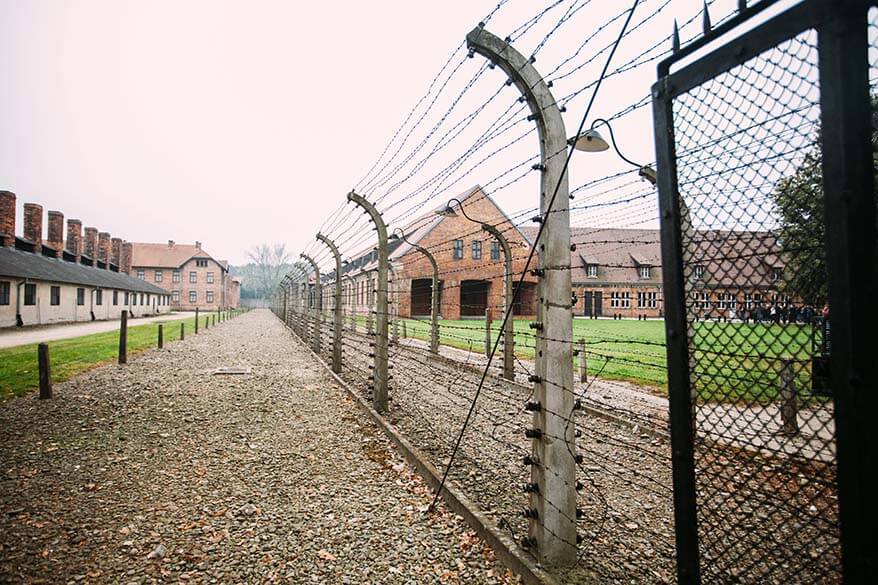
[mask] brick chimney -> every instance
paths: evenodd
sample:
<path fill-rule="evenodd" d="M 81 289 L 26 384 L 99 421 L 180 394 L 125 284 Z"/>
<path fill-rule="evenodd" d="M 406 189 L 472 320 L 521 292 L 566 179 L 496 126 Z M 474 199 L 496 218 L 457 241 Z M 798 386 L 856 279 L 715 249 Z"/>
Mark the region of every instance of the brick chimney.
<path fill-rule="evenodd" d="M 202 245 L 200 241 L 196 241 L 195 243 L 195 247 L 199 250 L 201 250 L 201 245 Z"/>
<path fill-rule="evenodd" d="M 48 213 L 48 233 L 47 242 L 49 246 L 55 250 L 55 256 L 60 259 L 63 255 L 64 245 L 64 217 L 62 212 L 49 210 Z"/>
<path fill-rule="evenodd" d="M 110 262 L 117 267 L 117 269 L 121 272 L 122 239 L 117 237 L 111 238 L 111 255 Z"/>
<path fill-rule="evenodd" d="M 88 257 L 93 261 L 93 265 L 96 265 L 97 243 L 98 232 L 97 228 L 91 227 L 85 227 L 84 249 L 83 254 Z"/>
<path fill-rule="evenodd" d="M 122 246 L 122 250 L 121 271 L 127 274 L 130 274 L 132 269 L 132 265 L 133 245 L 129 242 L 123 242 Z"/>
<path fill-rule="evenodd" d="M 0 191 L 0 246 L 13 247 L 15 242 L 15 213 L 16 195 L 8 191 Z"/>
<path fill-rule="evenodd" d="M 23 232 L 24 238 L 34 244 L 34 253 L 41 254 L 42 234 L 42 228 L 43 210 L 41 205 L 33 203 L 24 203 L 24 221 Z"/>
<path fill-rule="evenodd" d="M 175 244 L 174 240 L 168 240 L 168 246 L 169 248 L 173 248 Z"/>
<path fill-rule="evenodd" d="M 98 235 L 98 260 L 105 263 L 105 268 L 109 268 L 111 234 L 107 232 L 100 232 Z"/>
<path fill-rule="evenodd" d="M 80 262 L 83 248 L 82 233 L 82 222 L 77 219 L 67 219 L 67 236 L 66 247 L 67 251 L 75 257 L 75 261 L 78 265 Z"/>

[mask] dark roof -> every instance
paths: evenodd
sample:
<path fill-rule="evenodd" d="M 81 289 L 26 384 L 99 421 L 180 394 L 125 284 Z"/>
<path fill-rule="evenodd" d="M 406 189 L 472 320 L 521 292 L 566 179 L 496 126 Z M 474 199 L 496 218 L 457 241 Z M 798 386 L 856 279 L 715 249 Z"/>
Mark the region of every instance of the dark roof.
<path fill-rule="evenodd" d="M 88 266 L 14 249 L 10 247 L 0 247 L 0 277 L 27 278 L 37 280 L 140 292 L 155 294 L 169 294 L 167 291 L 141 280 L 119 272 Z"/>

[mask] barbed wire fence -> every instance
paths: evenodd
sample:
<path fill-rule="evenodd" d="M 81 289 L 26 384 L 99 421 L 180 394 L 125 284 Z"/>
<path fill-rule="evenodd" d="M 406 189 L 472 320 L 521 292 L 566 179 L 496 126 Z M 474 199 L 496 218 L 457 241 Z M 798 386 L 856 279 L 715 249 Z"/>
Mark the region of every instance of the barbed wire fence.
<path fill-rule="evenodd" d="M 592 0 L 554 1 L 499 38 L 487 30 L 508 12 L 504 0 L 455 48 L 348 198 L 324 222 L 274 296 L 271 310 L 375 408 L 528 555 L 547 566 L 562 581 L 813 583 L 842 581 L 842 545 L 833 406 L 825 390 L 838 382 L 811 383 L 827 366 L 827 322 L 816 307 L 804 313 L 806 286 L 828 281 L 825 273 L 793 285 L 793 265 L 821 264 L 824 242 L 783 241 L 777 193 L 786 186 L 801 188 L 795 177 L 819 144 L 821 86 L 817 81 L 820 22 L 811 22 L 714 76 L 702 72 L 698 84 L 664 93 L 628 90 L 626 100 L 603 98 L 602 83 L 628 83 L 663 59 L 660 73 L 772 7 L 772 0 L 729 7 L 714 1 L 663 32 L 674 1 L 643 0 L 595 19 Z M 588 283 L 573 277 L 577 249 L 583 261 L 597 245 L 609 258 L 640 245 L 663 246 L 658 297 L 614 298 L 610 308 L 631 317 L 657 307 L 685 345 L 666 344 L 664 332 L 645 336 L 642 329 L 581 327 Z M 567 164 L 578 141 L 593 139 L 604 123 L 620 160 L 569 189 Z M 619 151 L 612 129 L 635 127 L 652 102 L 674 104 L 665 120 L 657 108 L 658 156 L 641 152 L 638 165 Z M 434 258 L 473 261 L 437 263 L 438 288 L 419 284 L 421 298 L 436 296 L 442 322 L 414 313 L 415 282 L 430 279 L 426 257 L 405 242 L 417 238 Z M 553 147 L 547 137 L 565 113 L 581 126 Z M 450 210 L 449 194 L 459 193 L 454 231 L 432 232 Z M 812 10 L 785 8 L 785 13 L 830 19 L 819 0 L 804 1 Z M 659 214 L 656 167 L 663 212 L 681 217 L 675 237 Z M 510 242 L 509 264 L 500 249 L 482 250 L 500 237 Z M 870 62 L 876 63 L 874 13 L 869 13 Z M 523 205 L 525 192 L 541 194 L 539 206 Z M 629 262 L 603 261 L 603 269 L 631 269 Z M 506 320 L 512 320 L 514 345 L 502 336 Z M 667 268 L 669 254 L 678 254 L 677 270 Z M 461 187 L 478 176 L 481 186 L 462 191 Z M 476 293 L 471 283 L 474 273 L 483 284 Z M 574 43 L 558 41 L 563 34 L 578 36 Z M 502 369 L 508 351 L 512 376 Z M 453 318 L 484 314 L 484 321 Z M 669 388 L 671 409 L 660 391 Z M 512 211 L 498 211 L 501 198 Z M 481 243 L 463 251 L 463 241 Z"/>

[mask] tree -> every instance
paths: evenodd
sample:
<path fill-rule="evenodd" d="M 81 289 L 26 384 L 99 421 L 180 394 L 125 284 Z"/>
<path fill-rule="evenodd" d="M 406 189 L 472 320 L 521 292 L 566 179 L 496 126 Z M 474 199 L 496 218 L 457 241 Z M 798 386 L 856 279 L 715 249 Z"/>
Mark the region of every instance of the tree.
<path fill-rule="evenodd" d="M 818 138 L 818 146 L 806 156 L 794 174 L 778 182 L 773 193 L 773 199 L 780 214 L 779 239 L 786 263 L 781 290 L 819 308 L 829 300 L 827 263 L 825 247 L 826 239 L 822 168 L 822 162 Z M 873 176 L 878 176 L 878 96 L 872 96 L 871 101 L 872 114 Z"/>
<path fill-rule="evenodd" d="M 290 267 L 291 261 L 291 256 L 286 250 L 285 244 L 259 244 L 246 253 L 250 262 L 248 279 L 255 281 L 248 284 L 250 288 L 258 292 L 261 298 L 268 298 Z"/>
<path fill-rule="evenodd" d="M 825 249 L 825 222 L 821 157 L 818 151 L 807 155 L 794 174 L 778 182 L 773 193 L 773 198 L 780 215 L 779 239 L 785 261 L 785 266 L 781 289 L 788 294 L 801 298 L 805 303 L 820 307 L 828 300 L 828 284 Z"/>

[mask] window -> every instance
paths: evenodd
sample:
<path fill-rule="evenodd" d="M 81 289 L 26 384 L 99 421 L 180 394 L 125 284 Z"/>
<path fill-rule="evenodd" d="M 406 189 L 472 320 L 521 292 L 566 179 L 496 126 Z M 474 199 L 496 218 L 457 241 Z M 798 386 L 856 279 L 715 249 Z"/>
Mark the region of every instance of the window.
<path fill-rule="evenodd" d="M 144 297 L 143 293 L 140 293 L 139 296 L 139 305 L 143 305 L 144 303 Z"/>
<path fill-rule="evenodd" d="M 208 263 L 209 262 L 205 259 L 200 259 L 202 260 L 196 260 L 196 266 L 199 267 L 207 267 Z"/>
<path fill-rule="evenodd" d="M 129 292 L 126 291 L 124 294 L 124 303 L 127 307 L 129 304 Z"/>
<path fill-rule="evenodd" d="M 745 293 L 744 297 L 744 301 L 745 307 L 749 310 L 761 304 L 761 294 L 757 293 Z"/>
<path fill-rule="evenodd" d="M 194 271 L 190 271 L 189 276 L 189 282 L 192 283 L 196 283 L 197 281 L 197 273 Z"/>
<path fill-rule="evenodd" d="M 161 270 L 155 270 L 155 282 L 162 282 L 163 280 L 163 271 Z"/>
<path fill-rule="evenodd" d="M 172 282 L 177 283 L 179 283 L 181 279 L 181 275 L 179 270 L 174 270 L 172 274 Z"/>
<path fill-rule="evenodd" d="M 482 258 L 482 242 L 477 240 L 472 242 L 471 249 L 472 259 L 478 260 Z"/>
<path fill-rule="evenodd" d="M 709 292 L 697 292 L 696 295 L 696 308 L 707 309 L 711 308 L 711 303 L 710 296 Z"/>
<path fill-rule="evenodd" d="M 85 289 L 83 288 L 77 288 L 77 305 L 82 306 L 85 304 Z"/>
<path fill-rule="evenodd" d="M 180 301 L 180 291 L 178 290 L 174 290 L 176 291 L 172 291 L 172 302 L 177 303 L 181 302 Z"/>
<path fill-rule="evenodd" d="M 140 280 L 145 280 L 145 271 L 141 269 L 139 270 L 137 270 L 137 278 L 142 279 Z"/>
<path fill-rule="evenodd" d="M 197 302 L 197 292 L 193 290 L 189 292 L 189 303 L 193 303 Z"/>
<path fill-rule="evenodd" d="M 457 260 L 463 258 L 463 240 L 453 240 L 453 259 Z"/>
<path fill-rule="evenodd" d="M 782 268 L 773 268 L 771 277 L 773 282 L 777 282 L 781 280 L 782 276 Z"/>
<path fill-rule="evenodd" d="M 0 281 L 0 305 L 10 305 L 10 299 L 11 283 L 8 281 Z"/>
<path fill-rule="evenodd" d="M 598 265 L 594 264 L 588 264 L 586 267 L 586 271 L 587 277 L 592 278 L 598 278 Z"/>
<path fill-rule="evenodd" d="M 630 308 L 630 292 L 611 292 L 611 308 Z"/>
<path fill-rule="evenodd" d="M 209 285 L 214 283 L 214 273 L 212 272 L 207 272 L 206 277 L 206 281 Z"/>
<path fill-rule="evenodd" d="M 695 265 L 693 268 L 694 276 L 698 279 L 702 279 L 703 277 L 704 269 L 703 265 Z"/>
<path fill-rule="evenodd" d="M 36 304 L 36 284 L 26 283 L 24 289 L 24 305 L 31 306 Z"/>
<path fill-rule="evenodd" d="M 720 293 L 718 296 L 718 307 L 721 309 L 735 309 L 737 305 L 735 295 L 732 293 Z"/>
<path fill-rule="evenodd" d="M 118 304 L 118 291 L 114 290 L 113 293 L 112 298 L 112 302 L 113 306 L 119 305 Z"/>
<path fill-rule="evenodd" d="M 146 305 L 150 305 L 151 300 L 150 295 L 151 294 L 147 294 L 146 297 Z"/>
<path fill-rule="evenodd" d="M 60 305 L 61 290 L 59 286 L 51 286 L 50 293 L 50 304 L 54 306 Z"/>
<path fill-rule="evenodd" d="M 95 304 L 98 305 L 102 305 L 102 290 L 96 290 L 95 293 Z"/>
<path fill-rule="evenodd" d="M 214 299 L 214 291 L 210 290 L 206 291 L 206 302 L 209 303 L 213 303 Z"/>
<path fill-rule="evenodd" d="M 639 265 L 639 275 L 641 279 L 649 279 L 651 275 L 651 266 L 647 265 Z"/>
<path fill-rule="evenodd" d="M 490 248 L 490 257 L 492 261 L 500 260 L 500 243 L 497 241 L 492 241 Z"/>
<path fill-rule="evenodd" d="M 638 292 L 638 296 L 637 303 L 638 308 L 648 308 L 652 309 L 657 308 L 657 292 Z"/>

